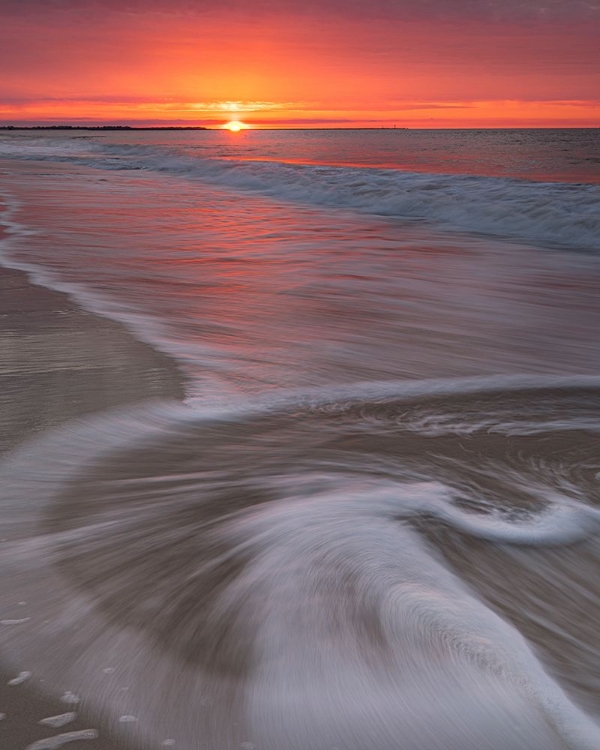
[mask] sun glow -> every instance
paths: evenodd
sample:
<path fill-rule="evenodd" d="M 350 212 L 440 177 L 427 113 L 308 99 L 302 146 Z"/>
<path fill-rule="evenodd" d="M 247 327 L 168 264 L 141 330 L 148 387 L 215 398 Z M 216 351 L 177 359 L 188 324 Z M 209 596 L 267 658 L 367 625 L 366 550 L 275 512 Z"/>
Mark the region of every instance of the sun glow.
<path fill-rule="evenodd" d="M 248 126 L 244 123 L 240 121 L 230 121 L 223 126 L 223 128 L 228 130 L 232 132 L 239 132 L 239 131 L 247 128 Z"/>

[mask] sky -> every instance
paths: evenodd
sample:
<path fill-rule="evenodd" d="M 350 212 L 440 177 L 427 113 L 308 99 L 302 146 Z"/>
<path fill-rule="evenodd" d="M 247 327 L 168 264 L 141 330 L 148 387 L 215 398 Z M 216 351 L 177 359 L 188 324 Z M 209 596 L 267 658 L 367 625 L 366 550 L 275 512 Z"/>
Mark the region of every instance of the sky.
<path fill-rule="evenodd" d="M 237 119 L 253 127 L 600 127 L 600 0 L 255 0 L 0 0 L 0 122 L 7 124 L 57 124 L 200 125 L 216 127 Z"/>

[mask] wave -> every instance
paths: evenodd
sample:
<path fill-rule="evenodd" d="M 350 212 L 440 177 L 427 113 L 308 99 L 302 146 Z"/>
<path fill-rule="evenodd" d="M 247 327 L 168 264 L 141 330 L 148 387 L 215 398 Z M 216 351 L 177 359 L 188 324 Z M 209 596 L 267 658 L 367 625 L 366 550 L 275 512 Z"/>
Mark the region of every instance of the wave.
<path fill-rule="evenodd" d="M 223 188 L 266 196 L 278 200 L 294 201 L 330 209 L 343 209 L 370 213 L 402 220 L 423 220 L 454 229 L 579 250 L 600 250 L 600 185 L 565 183 L 544 183 L 493 177 L 416 173 L 387 169 L 325 166 L 224 158 L 204 158 L 191 150 L 149 146 L 100 143 L 91 139 L 61 140 L 40 138 L 24 147 L 18 143 L 0 141 L 0 155 L 65 161 L 95 168 L 115 170 L 136 169 L 199 180 Z"/>
<path fill-rule="evenodd" d="M 12 454 L 0 470 L 4 614 L 15 623 L 0 630 L 0 641 L 13 656 L 15 669 L 30 671 L 50 689 L 72 691 L 113 717 L 115 729 L 155 746 L 168 737 L 190 750 L 200 741 L 213 748 L 393 750 L 521 750 L 596 749 L 600 743 L 600 728 L 589 715 L 599 712 L 595 679 L 600 663 L 593 647 L 600 601 L 591 584 L 600 557 L 597 494 L 600 378 L 548 378 L 531 376 L 361 385 L 272 396 L 199 411 L 171 404 L 149 405 L 68 424 Z M 12 600 L 26 599 L 27 612 Z"/>

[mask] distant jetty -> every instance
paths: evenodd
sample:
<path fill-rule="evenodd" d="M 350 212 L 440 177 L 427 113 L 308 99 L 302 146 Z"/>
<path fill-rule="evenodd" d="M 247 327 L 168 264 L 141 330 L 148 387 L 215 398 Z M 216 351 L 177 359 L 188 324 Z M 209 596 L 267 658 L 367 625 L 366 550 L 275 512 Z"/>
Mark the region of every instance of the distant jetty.
<path fill-rule="evenodd" d="M 110 125 L 97 126 L 75 125 L 26 126 L 8 125 L 0 125 L 0 130 L 75 130 L 98 131 L 121 131 L 158 130 L 162 131 L 167 130 L 208 130 L 208 128 L 203 126 L 158 126 L 154 127 L 150 126 L 146 127 Z"/>

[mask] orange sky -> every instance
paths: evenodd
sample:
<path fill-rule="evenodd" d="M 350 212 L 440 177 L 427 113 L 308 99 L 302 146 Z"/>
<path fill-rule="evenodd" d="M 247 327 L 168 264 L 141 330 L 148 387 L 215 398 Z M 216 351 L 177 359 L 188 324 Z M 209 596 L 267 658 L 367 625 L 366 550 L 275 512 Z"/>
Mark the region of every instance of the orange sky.
<path fill-rule="evenodd" d="M 0 121 L 7 123 L 45 123 L 192 124 L 216 126 L 234 118 L 256 126 L 300 126 L 339 127 L 388 125 L 430 127 L 600 126 L 600 12 L 589 2 L 549 0 L 543 4 L 505 0 L 497 5 L 483 0 L 423 0 L 419 13 L 403 0 L 348 0 L 344 3 L 331 0 L 299 7 L 290 1 L 236 4 L 113 2 L 109 0 L 0 1 Z"/>

